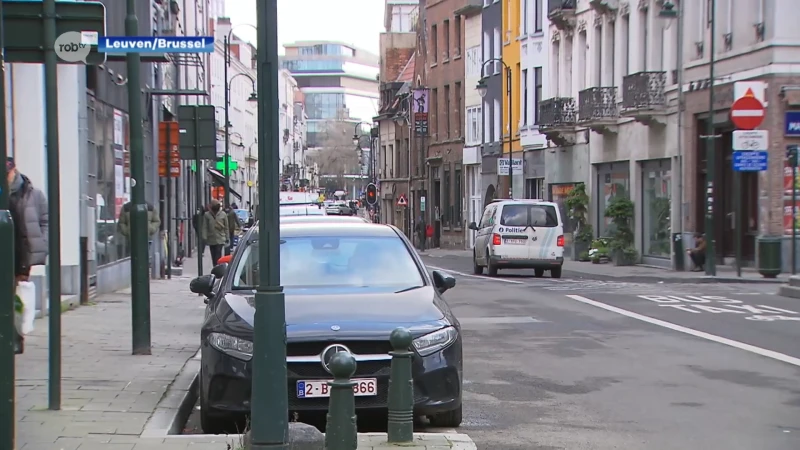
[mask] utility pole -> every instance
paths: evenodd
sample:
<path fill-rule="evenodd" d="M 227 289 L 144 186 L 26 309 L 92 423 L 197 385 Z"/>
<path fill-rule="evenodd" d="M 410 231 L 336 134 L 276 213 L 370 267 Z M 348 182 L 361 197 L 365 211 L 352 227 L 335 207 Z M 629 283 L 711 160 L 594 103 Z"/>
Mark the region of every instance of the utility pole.
<path fill-rule="evenodd" d="M 707 121 L 707 134 L 703 136 L 706 140 L 706 205 L 705 228 L 706 252 L 705 271 L 707 276 L 716 276 L 716 271 L 715 208 L 714 204 L 715 190 L 715 167 L 716 163 L 715 148 L 716 138 L 714 122 L 715 100 L 715 57 L 716 29 L 715 24 L 716 0 L 711 0 L 710 23 L 709 92 L 709 113 Z"/>
<path fill-rule="evenodd" d="M 144 162 L 141 81 L 140 77 L 141 61 L 141 53 L 127 53 L 127 62 L 130 150 L 130 160 L 132 196 L 130 207 L 131 274 L 132 342 L 132 355 L 151 355 L 151 336 L 148 262 L 148 210 L 145 198 L 145 177 Z M 139 35 L 136 11 L 136 0 L 126 0 L 127 10 L 125 26 L 127 36 L 135 36 Z"/>
<path fill-rule="evenodd" d="M 45 117 L 46 123 L 48 212 L 49 216 L 48 244 L 48 285 L 49 289 L 48 308 L 49 379 L 49 410 L 60 410 L 61 406 L 61 270 L 60 197 L 59 146 L 57 83 L 58 58 L 55 52 L 56 28 L 56 0 L 44 0 L 43 5 L 44 18 L 43 18 L 45 46 L 44 59 L 45 85 Z"/>
<path fill-rule="evenodd" d="M 264 176 L 264 182 L 258 182 L 259 245 L 260 273 L 255 299 L 256 309 L 254 323 L 255 330 L 252 375 L 251 426 L 252 450 L 288 450 L 288 405 L 286 349 L 285 297 L 280 281 L 279 183 L 280 155 L 278 87 L 279 65 L 277 27 L 277 0 L 257 0 L 256 4 L 257 22 L 257 51 L 258 151 L 259 177 Z"/>
<path fill-rule="evenodd" d="M 224 149 L 224 206 L 227 207 L 230 205 L 230 169 L 229 165 L 230 155 L 230 128 L 229 111 L 230 93 L 228 77 L 228 72 L 230 60 L 230 45 L 229 38 L 226 34 L 223 41 L 224 49 L 224 67 L 223 71 L 224 85 L 224 128 L 225 132 Z M 228 254 L 227 248 L 225 253 Z"/>
<path fill-rule="evenodd" d="M 9 251 L 0 261 L 0 330 L 9 330 L 0 336 L 0 393 L 0 398 L 4 400 L 0 406 L 0 448 L 15 449 L 15 352 L 14 348 L 15 332 L 14 312 L 15 308 L 15 270 L 14 251 Z M 9 208 L 9 192 L 6 163 L 8 155 L 6 136 L 6 109 L 4 106 L 0 112 L 0 248 L 14 249 L 14 227 Z M 5 105 L 6 101 L 5 90 L 5 54 L 0 50 L 0 104 Z M 0 49 L 4 48 L 4 17 L 2 1 L 0 4 Z"/>

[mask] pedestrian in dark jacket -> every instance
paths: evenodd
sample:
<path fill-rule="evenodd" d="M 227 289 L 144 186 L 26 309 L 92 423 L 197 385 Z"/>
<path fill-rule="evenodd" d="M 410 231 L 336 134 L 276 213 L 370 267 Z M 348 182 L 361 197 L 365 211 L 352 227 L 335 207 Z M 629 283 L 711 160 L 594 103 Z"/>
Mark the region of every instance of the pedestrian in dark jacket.
<path fill-rule="evenodd" d="M 201 230 L 201 235 L 203 240 L 208 246 L 210 250 L 212 262 L 212 266 L 216 266 L 222 255 L 222 250 L 227 243 L 229 238 L 228 217 L 217 200 L 212 200 L 209 209 L 204 215 Z"/>
<path fill-rule="evenodd" d="M 417 221 L 415 228 L 416 233 L 418 238 L 418 244 L 421 251 L 424 251 L 426 246 L 426 225 L 422 216 L 420 216 Z"/>
<path fill-rule="evenodd" d="M 20 221 L 25 230 L 28 252 L 28 262 L 29 266 L 46 264 L 49 248 L 49 225 L 48 202 L 44 192 L 34 187 L 29 178 L 17 170 L 15 163 L 13 158 L 8 158 L 6 163 L 10 196 L 9 200 L 19 205 Z"/>
<path fill-rule="evenodd" d="M 123 205 L 117 225 L 118 232 L 127 239 L 130 239 L 130 228 L 131 224 L 130 219 L 130 215 L 132 206 L 132 202 L 128 202 Z M 148 221 L 147 228 L 148 240 L 159 231 L 161 223 L 159 214 L 149 202 L 147 205 L 147 215 Z"/>
<path fill-rule="evenodd" d="M 25 195 L 18 195 L 26 189 L 24 187 L 15 192 L 11 188 L 17 184 L 21 175 L 15 169 L 13 159 L 9 158 L 6 163 L 7 175 L 7 179 L 11 194 L 9 197 L 9 208 L 14 227 L 14 283 L 13 287 L 15 292 L 19 282 L 28 281 L 30 274 L 32 252 L 26 222 L 26 212 L 27 208 Z M 16 355 L 24 352 L 24 338 L 15 329 L 15 338 L 14 342 Z"/>
<path fill-rule="evenodd" d="M 227 218 L 228 222 L 229 240 L 226 249 L 226 254 L 231 254 L 234 241 L 234 237 L 241 227 L 238 217 L 235 211 L 239 207 L 234 203 L 226 209 Z"/>
<path fill-rule="evenodd" d="M 202 222 L 203 216 L 207 210 L 203 207 L 198 207 L 196 212 L 192 218 L 192 225 L 198 240 L 199 255 L 202 258 L 204 254 L 205 244 L 201 238 L 201 229 L 200 229 Z"/>

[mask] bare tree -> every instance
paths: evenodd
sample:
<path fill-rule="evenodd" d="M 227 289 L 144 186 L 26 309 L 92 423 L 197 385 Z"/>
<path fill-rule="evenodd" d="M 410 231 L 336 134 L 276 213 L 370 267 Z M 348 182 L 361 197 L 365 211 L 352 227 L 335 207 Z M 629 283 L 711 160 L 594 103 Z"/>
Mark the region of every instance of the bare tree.
<path fill-rule="evenodd" d="M 344 175 L 359 174 L 361 170 L 359 164 L 359 152 L 353 142 L 353 134 L 354 128 L 351 123 L 339 121 L 331 121 L 326 124 L 326 128 L 322 137 L 319 141 L 319 147 L 308 156 L 309 160 L 317 164 L 320 177 L 332 177 L 338 186 L 344 186 Z"/>

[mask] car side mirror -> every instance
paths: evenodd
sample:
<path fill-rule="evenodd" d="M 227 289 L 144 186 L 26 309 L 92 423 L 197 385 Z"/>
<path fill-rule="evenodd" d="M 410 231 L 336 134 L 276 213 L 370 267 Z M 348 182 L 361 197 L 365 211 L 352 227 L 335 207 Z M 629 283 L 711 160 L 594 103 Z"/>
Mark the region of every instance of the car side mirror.
<path fill-rule="evenodd" d="M 470 222 L 468 226 L 469 229 L 477 231 L 478 229 L 477 224 L 474 222 Z"/>
<path fill-rule="evenodd" d="M 456 279 L 451 275 L 446 272 L 437 270 L 432 272 L 434 286 L 440 294 L 445 292 L 450 289 L 454 288 L 456 285 Z"/>
<path fill-rule="evenodd" d="M 205 275 L 194 278 L 190 283 L 190 291 L 194 293 L 203 295 L 207 297 L 211 297 L 214 284 L 216 277 L 210 274 L 211 275 Z"/>
<path fill-rule="evenodd" d="M 211 273 L 215 278 L 219 279 L 223 277 L 227 271 L 228 267 L 228 263 L 222 263 L 212 268 Z"/>

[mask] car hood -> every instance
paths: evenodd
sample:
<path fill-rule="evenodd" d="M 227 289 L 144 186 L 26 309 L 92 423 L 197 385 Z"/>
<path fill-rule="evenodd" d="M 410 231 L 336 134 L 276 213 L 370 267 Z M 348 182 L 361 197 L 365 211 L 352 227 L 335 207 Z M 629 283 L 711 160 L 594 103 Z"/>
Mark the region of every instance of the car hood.
<path fill-rule="evenodd" d="M 344 338 L 357 336 L 384 335 L 400 325 L 420 332 L 441 327 L 440 322 L 445 319 L 445 306 L 431 285 L 398 293 L 392 289 L 354 288 L 326 288 L 324 294 L 308 290 L 286 290 L 286 314 L 287 334 L 292 338 L 311 338 L 324 335 L 329 337 L 334 326 L 338 327 L 337 336 Z M 216 309 L 217 315 L 223 326 L 236 333 L 251 334 L 254 325 L 255 297 L 253 291 L 228 293 Z"/>

